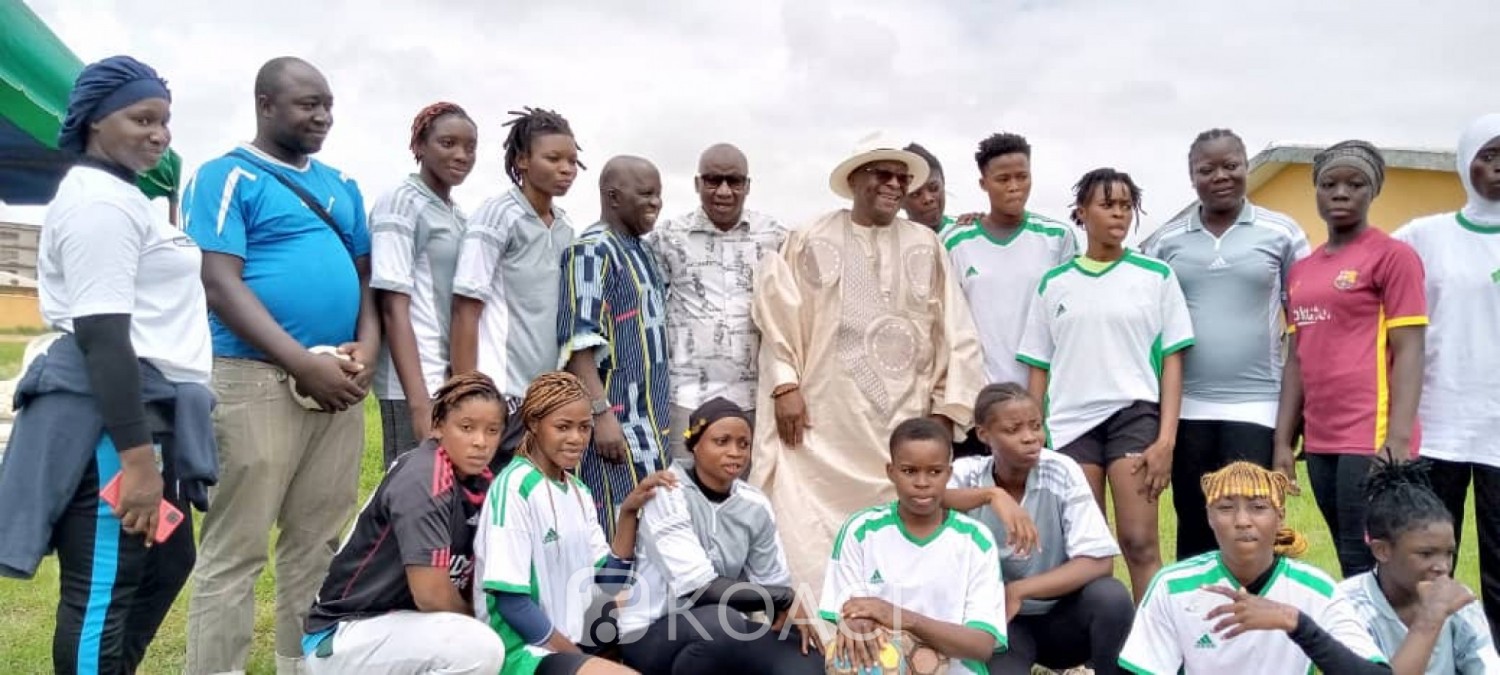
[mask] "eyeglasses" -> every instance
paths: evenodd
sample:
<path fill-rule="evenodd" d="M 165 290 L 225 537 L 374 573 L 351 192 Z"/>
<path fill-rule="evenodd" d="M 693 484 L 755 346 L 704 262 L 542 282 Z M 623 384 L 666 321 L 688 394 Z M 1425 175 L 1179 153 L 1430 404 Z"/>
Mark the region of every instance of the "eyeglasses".
<path fill-rule="evenodd" d="M 871 174 L 875 177 L 879 184 L 886 184 L 892 180 L 896 180 L 899 186 L 904 189 L 909 187 L 914 177 L 912 174 L 894 171 L 888 169 L 869 167 L 862 167 L 860 171 Z"/>
<path fill-rule="evenodd" d="M 749 181 L 747 176 L 731 174 L 727 175 L 713 174 L 703 174 L 698 177 L 705 188 L 712 189 L 716 189 L 720 186 L 726 184 L 733 191 L 743 190 Z"/>

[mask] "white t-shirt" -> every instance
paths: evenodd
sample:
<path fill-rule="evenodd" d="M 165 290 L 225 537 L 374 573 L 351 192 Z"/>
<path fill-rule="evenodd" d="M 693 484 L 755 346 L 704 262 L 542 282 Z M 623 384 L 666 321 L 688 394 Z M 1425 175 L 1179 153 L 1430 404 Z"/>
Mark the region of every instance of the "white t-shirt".
<path fill-rule="evenodd" d="M 447 378 L 453 281 L 460 239 L 464 230 L 464 217 L 455 206 L 444 202 L 414 174 L 377 200 L 372 207 L 368 219 L 372 242 L 371 265 L 372 269 L 371 288 L 403 294 L 409 297 L 409 315 L 428 397 L 434 395 Z M 388 339 L 382 341 L 382 353 L 373 384 L 374 395 L 384 400 L 404 400 L 407 396 L 395 370 Z"/>
<path fill-rule="evenodd" d="M 477 617 L 498 630 L 508 649 L 525 642 L 498 617 L 489 617 L 484 591 L 496 591 L 526 594 L 535 600 L 558 632 L 577 644 L 584 636 L 584 619 L 595 591 L 594 573 L 610 552 L 588 489 L 575 477 L 568 475 L 563 483 L 551 480 L 526 458 L 517 456 L 493 482 L 481 511 L 475 542 L 475 586 L 474 605 Z M 550 652 L 544 648 L 526 644 L 525 649 L 539 656 Z"/>
<path fill-rule="evenodd" d="M 958 512 L 949 511 L 943 524 L 925 539 L 918 540 L 905 529 L 894 502 L 861 510 L 847 520 L 836 538 L 824 582 L 818 613 L 825 620 L 837 623 L 845 601 L 855 597 L 873 597 L 936 620 L 978 629 L 995 636 L 997 652 L 1007 647 L 1003 588 L 995 542 L 986 526 Z M 953 672 L 987 673 L 984 663 L 953 661 Z"/>
<path fill-rule="evenodd" d="M 54 329 L 72 333 L 75 317 L 106 314 L 130 314 L 130 341 L 138 357 L 150 361 L 169 381 L 208 384 L 212 369 L 212 349 L 205 294 L 200 278 L 201 252 L 191 238 L 154 213 L 145 195 L 134 185 L 102 169 L 79 164 L 68 171 L 46 213 L 40 236 L 38 256 L 39 304 L 44 321 Z"/>
<path fill-rule="evenodd" d="M 1078 251 L 1073 227 L 1028 211 L 1021 226 L 1006 239 L 995 238 L 977 221 L 965 226 L 954 225 L 944 230 L 942 237 L 954 274 L 958 277 L 978 329 L 985 360 L 985 376 L 988 383 L 1013 382 L 1026 385 L 1029 375 L 1028 367 L 1014 358 L 1022 339 L 1029 309 L 1043 275 L 1050 270 L 1071 260 Z"/>
<path fill-rule="evenodd" d="M 1284 631 L 1250 631 L 1228 640 L 1211 630 L 1221 618 L 1205 619 L 1211 609 L 1230 602 L 1228 598 L 1203 590 L 1204 586 L 1241 587 L 1224 566 L 1217 550 L 1164 567 L 1153 579 L 1136 614 L 1118 663 L 1126 670 L 1139 675 L 1258 673 L 1310 673 L 1311 661 Z M 1262 597 L 1297 608 L 1357 655 L 1375 662 L 1387 662 L 1354 613 L 1333 604 L 1334 582 L 1327 574 L 1311 565 L 1279 556 L 1270 580 L 1260 593 Z"/>
<path fill-rule="evenodd" d="M 1026 330 L 1016 359 L 1049 372 L 1047 422 L 1051 448 L 1062 448 L 1135 401 L 1160 402 L 1160 368 L 1164 357 L 1193 345 L 1194 334 L 1184 296 L 1169 265 L 1129 249 L 1124 256 L 1096 274 L 1075 260 L 1046 273 L 1038 289 L 1039 300 L 1031 304 Z"/>
<path fill-rule="evenodd" d="M 1458 214 L 1450 213 L 1418 218 L 1400 229 L 1392 237 L 1413 247 L 1426 269 L 1425 288 L 1430 323 L 1426 329 L 1424 382 L 1419 411 L 1422 432 L 1420 455 L 1449 461 L 1477 463 L 1500 468 L 1500 380 L 1500 351 L 1494 344 L 1500 333 L 1500 228 L 1488 228 L 1459 219 Z"/>

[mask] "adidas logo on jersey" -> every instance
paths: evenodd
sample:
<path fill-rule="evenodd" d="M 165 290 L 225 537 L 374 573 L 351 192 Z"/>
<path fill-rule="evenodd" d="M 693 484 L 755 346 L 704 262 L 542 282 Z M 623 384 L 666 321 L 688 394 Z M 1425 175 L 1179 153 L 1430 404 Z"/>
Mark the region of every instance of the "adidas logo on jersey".
<path fill-rule="evenodd" d="M 1068 310 L 1064 304 L 1059 304 L 1056 311 L 1055 316 L 1062 316 Z"/>
<path fill-rule="evenodd" d="M 1208 633 L 1205 633 L 1195 642 L 1194 647 L 1198 649 L 1215 649 L 1217 646 Z"/>
<path fill-rule="evenodd" d="M 549 528 L 542 540 L 542 544 L 555 543 L 560 538 L 554 528 Z"/>
<path fill-rule="evenodd" d="M 877 569 L 872 575 L 869 581 L 872 584 L 883 584 L 883 579 L 880 572 Z"/>
<path fill-rule="evenodd" d="M 1491 280 L 1496 283 L 1500 283 L 1500 269 L 1496 269 L 1490 276 Z"/>
<path fill-rule="evenodd" d="M 1209 270 L 1215 270 L 1228 268 L 1230 265 L 1222 256 L 1218 256 L 1208 267 Z"/>
<path fill-rule="evenodd" d="M 976 276 L 980 273 L 975 266 L 969 266 L 965 273 L 965 277 L 971 277 Z M 1497 274 L 1500 274 L 1498 271 Z"/>

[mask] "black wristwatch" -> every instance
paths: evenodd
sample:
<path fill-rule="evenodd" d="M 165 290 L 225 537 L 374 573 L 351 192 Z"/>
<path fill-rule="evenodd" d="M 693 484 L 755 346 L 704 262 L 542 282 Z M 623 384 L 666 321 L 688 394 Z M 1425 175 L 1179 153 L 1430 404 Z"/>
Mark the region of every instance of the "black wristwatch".
<path fill-rule="evenodd" d="M 591 412 L 593 416 L 598 416 L 611 411 L 612 407 L 606 398 L 602 398 L 591 401 Z"/>

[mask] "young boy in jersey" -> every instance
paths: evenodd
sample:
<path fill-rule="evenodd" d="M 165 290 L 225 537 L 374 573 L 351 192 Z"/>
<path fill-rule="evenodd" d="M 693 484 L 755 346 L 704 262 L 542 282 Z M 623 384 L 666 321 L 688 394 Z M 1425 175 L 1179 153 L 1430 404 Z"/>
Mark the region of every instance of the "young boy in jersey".
<path fill-rule="evenodd" d="M 1471 591 L 1450 577 L 1457 545 L 1454 518 L 1428 484 L 1428 461 L 1398 462 L 1378 460 L 1367 481 L 1367 528 L 1372 552 L 1377 561 L 1377 569 L 1342 581 L 1335 592 L 1336 603 L 1346 605 L 1360 620 L 1396 673 L 1439 675 L 1500 673 L 1500 659 L 1491 640 L 1490 628 Z"/>
<path fill-rule="evenodd" d="M 606 542 L 592 493 L 574 474 L 592 433 L 594 416 L 585 387 L 577 377 L 565 372 L 546 372 L 527 388 L 520 410 L 524 430 L 518 454 L 494 482 L 485 501 L 475 542 L 478 588 L 475 610 L 501 637 L 506 647 L 501 675 L 615 675 L 636 672 L 594 656 L 618 636 L 608 601 L 631 583 L 638 513 L 660 485 L 676 486 L 676 477 L 664 471 L 641 478 L 636 489 L 623 499 L 615 540 Z"/>
<path fill-rule="evenodd" d="M 1324 571 L 1293 559 L 1308 547 L 1299 532 L 1283 527 L 1288 478 L 1249 462 L 1238 461 L 1201 478 L 1210 522 L 1220 549 L 1166 566 L 1152 580 L 1119 659 L 1121 668 L 1137 675 L 1257 673 L 1308 673 L 1314 665 L 1326 674 L 1353 675 L 1388 673 L 1392 670 L 1355 615 L 1333 603 L 1334 582 Z"/>
<path fill-rule="evenodd" d="M 1029 389 L 1034 400 L 1049 402 L 1046 423 L 1051 447 L 1081 465 L 1102 513 L 1107 480 L 1116 515 L 1116 532 L 1137 602 L 1160 565 L 1157 498 L 1169 483 L 1182 389 L 1182 352 L 1195 342 L 1186 302 L 1174 272 L 1164 263 L 1126 248 L 1124 242 L 1141 207 L 1141 191 L 1128 174 L 1102 167 L 1084 175 L 1074 187 L 1074 220 L 1087 231 L 1086 253 L 1044 275 L 1031 304 L 1017 360 L 1030 366 Z"/>
<path fill-rule="evenodd" d="M 473 618 L 468 594 L 473 580 L 473 543 L 477 516 L 491 477 L 488 466 L 498 446 L 506 415 L 495 384 L 484 374 L 471 373 L 450 379 L 435 395 L 432 425 L 434 436 L 396 460 L 358 517 L 353 530 L 337 554 L 306 621 L 303 649 L 310 673 L 390 673 L 433 672 L 493 675 L 504 661 L 504 645 L 488 627 Z"/>
<path fill-rule="evenodd" d="M 952 440 L 945 427 L 928 418 L 913 418 L 900 423 L 890 437 L 887 473 L 899 497 L 895 502 L 858 511 L 846 521 L 835 540 L 819 605 L 821 617 L 839 626 L 829 659 L 832 672 L 913 672 L 883 650 L 889 640 L 901 643 L 905 652 L 933 651 L 956 673 L 987 673 L 987 663 L 1006 646 L 1003 588 L 995 542 L 987 527 L 967 516 L 943 507 L 942 499 L 952 468 Z"/>
<path fill-rule="evenodd" d="M 1076 461 L 1045 447 L 1041 408 L 1020 384 L 990 384 L 979 393 L 975 406 L 976 430 L 993 455 L 957 459 L 943 500 L 948 507 L 964 511 L 988 527 L 1001 546 L 997 550 L 1005 588 L 1008 648 L 991 661 L 990 673 L 1000 675 L 1029 675 L 1034 664 L 1060 671 L 1092 662 L 1095 675 L 1112 675 L 1134 614 L 1131 594 L 1113 575 L 1113 559 L 1120 551 Z M 1035 546 L 1024 547 L 1011 537 L 1000 506 L 989 508 L 999 500 L 1022 506 L 1038 535 Z"/>

